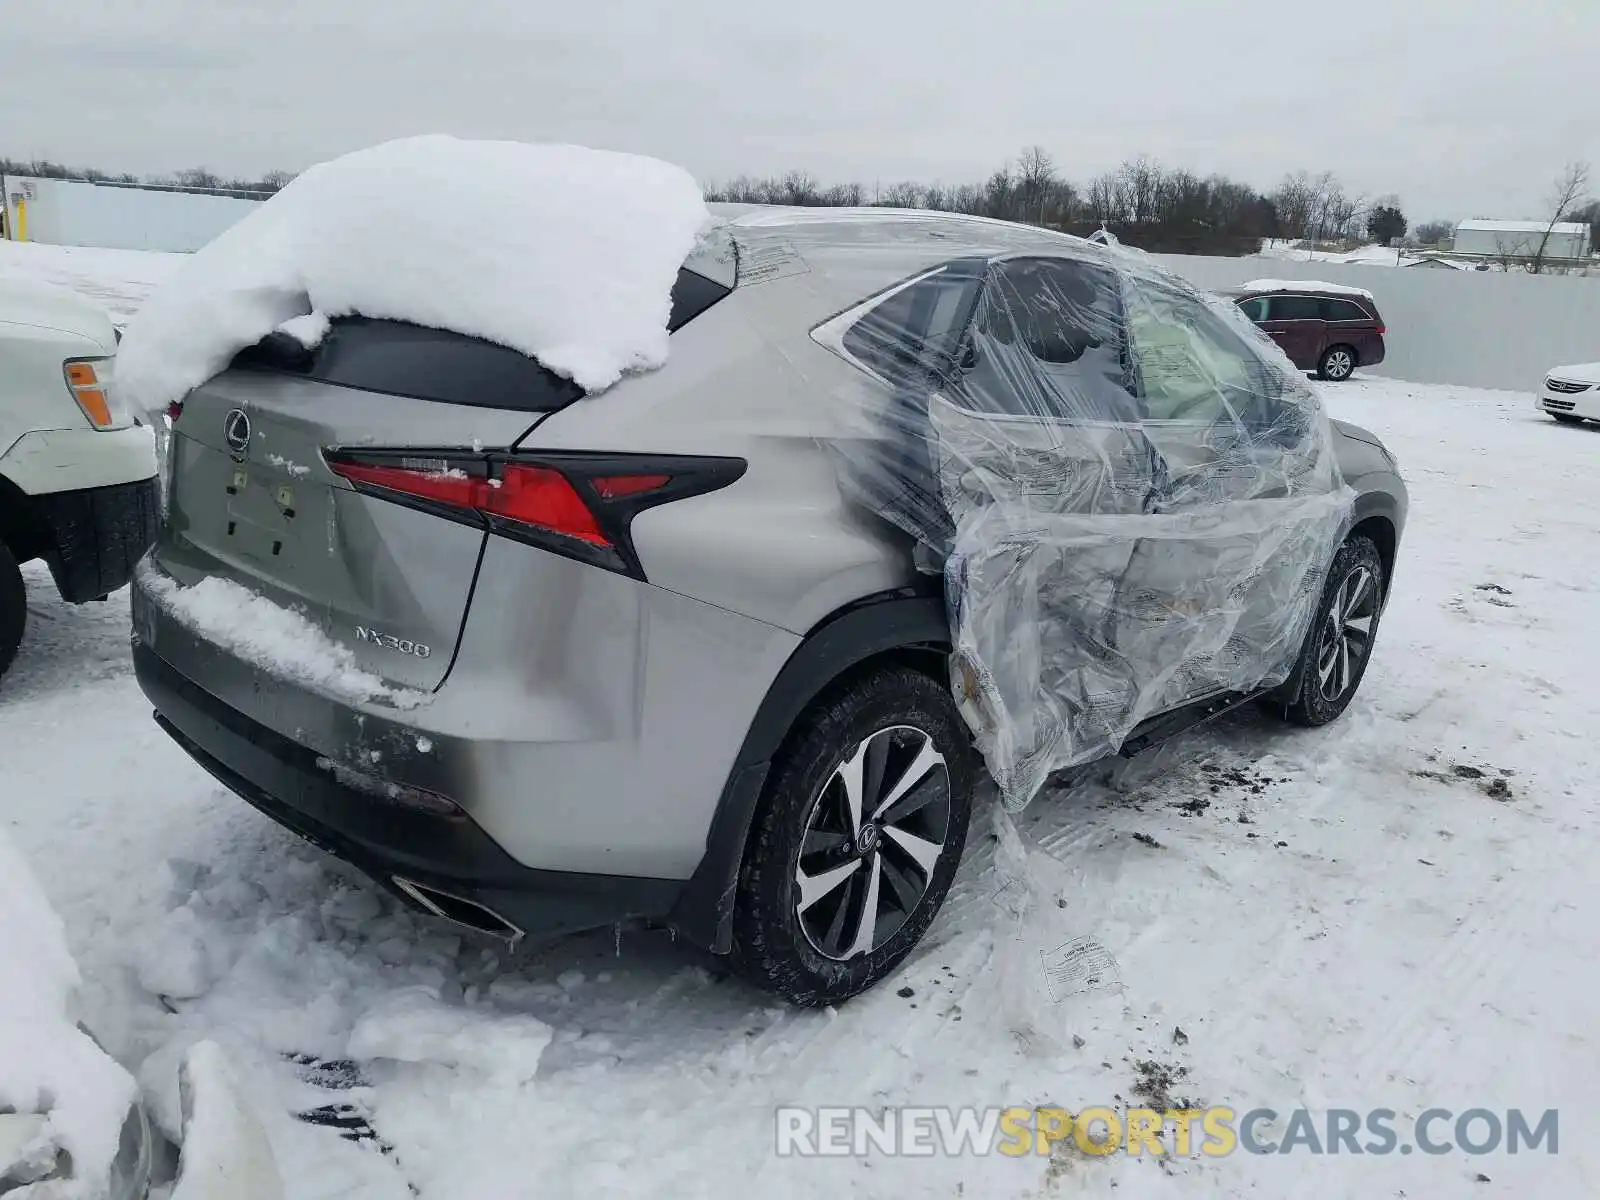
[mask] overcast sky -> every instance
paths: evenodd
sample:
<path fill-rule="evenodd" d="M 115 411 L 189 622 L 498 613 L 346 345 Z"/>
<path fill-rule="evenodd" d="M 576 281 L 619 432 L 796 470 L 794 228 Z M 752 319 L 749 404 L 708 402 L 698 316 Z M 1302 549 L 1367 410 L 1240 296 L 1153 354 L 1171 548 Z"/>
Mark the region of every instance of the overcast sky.
<path fill-rule="evenodd" d="M 804 167 L 825 181 L 976 181 L 1028 143 L 1044 145 L 1067 176 L 1081 181 L 1137 152 L 1203 172 L 1220 171 L 1267 190 L 1290 169 L 1333 169 L 1353 192 L 1399 192 L 1410 218 L 1538 215 L 1552 179 L 1569 159 L 1600 160 L 1600 3 L 1595 0 L 1031 0 L 867 0 L 713 4 L 695 0 L 173 0 L 52 0 L 6 6 L 0 26 L 0 153 L 145 174 L 201 164 L 228 175 L 298 168 L 378 140 L 421 132 L 568 141 L 655 154 L 682 164 L 704 181 Z"/>

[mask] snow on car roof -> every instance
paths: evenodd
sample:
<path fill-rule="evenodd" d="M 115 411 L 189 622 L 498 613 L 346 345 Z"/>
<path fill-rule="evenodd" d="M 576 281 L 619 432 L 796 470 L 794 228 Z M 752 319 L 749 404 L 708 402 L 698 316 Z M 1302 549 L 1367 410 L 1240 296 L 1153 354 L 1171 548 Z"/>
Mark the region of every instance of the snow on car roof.
<path fill-rule="evenodd" d="M 667 359 L 671 292 L 679 270 L 711 220 L 698 185 L 684 170 L 656 159 L 581 147 L 425 136 L 389 142 L 315 166 L 199 252 L 148 301 L 130 327 L 119 354 L 118 381 L 146 409 L 160 409 L 223 369 L 235 354 L 293 318 L 311 314 L 396 319 L 475 336 L 517 349 L 590 391 L 606 388 L 627 371 L 657 368 Z M 432 201 L 419 211 L 418 195 Z"/>
<path fill-rule="evenodd" d="M 1240 290 L 1255 292 L 1292 291 L 1298 292 L 1312 291 L 1338 295 L 1350 295 L 1375 300 L 1371 292 L 1363 288 L 1316 280 L 1299 280 L 1257 279 L 1242 285 Z"/>

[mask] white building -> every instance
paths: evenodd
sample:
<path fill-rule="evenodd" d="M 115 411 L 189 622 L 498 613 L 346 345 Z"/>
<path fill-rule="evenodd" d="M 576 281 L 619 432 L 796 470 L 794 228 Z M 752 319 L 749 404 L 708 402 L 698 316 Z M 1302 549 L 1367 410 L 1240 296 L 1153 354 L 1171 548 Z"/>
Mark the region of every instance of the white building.
<path fill-rule="evenodd" d="M 1544 221 L 1488 220 L 1465 220 L 1457 226 L 1451 252 L 1460 255 L 1476 255 L 1494 258 L 1511 257 L 1528 259 L 1537 254 L 1549 224 Z M 1590 226 L 1586 223 L 1563 222 L 1551 227 L 1544 251 L 1544 259 L 1570 263 L 1586 260 L 1590 253 Z"/>
<path fill-rule="evenodd" d="M 4 207 L 4 229 L 7 239 L 64 245 L 163 251 L 190 251 L 198 249 L 259 206 L 259 201 L 218 194 L 205 194 L 171 189 L 16 176 L 0 176 L 0 202 Z"/>

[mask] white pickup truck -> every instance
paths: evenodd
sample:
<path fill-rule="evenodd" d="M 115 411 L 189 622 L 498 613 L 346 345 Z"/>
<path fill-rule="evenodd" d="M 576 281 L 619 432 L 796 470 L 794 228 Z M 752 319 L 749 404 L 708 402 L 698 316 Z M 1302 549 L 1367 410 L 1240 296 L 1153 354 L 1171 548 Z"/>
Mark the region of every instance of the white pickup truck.
<path fill-rule="evenodd" d="M 113 374 L 118 337 L 108 314 L 95 303 L 72 292 L 40 284 L 0 279 L 0 676 L 12 664 L 27 616 L 20 563 L 45 559 L 63 599 L 74 604 L 102 598 L 125 585 L 154 536 L 159 513 L 154 435 L 118 398 Z"/>

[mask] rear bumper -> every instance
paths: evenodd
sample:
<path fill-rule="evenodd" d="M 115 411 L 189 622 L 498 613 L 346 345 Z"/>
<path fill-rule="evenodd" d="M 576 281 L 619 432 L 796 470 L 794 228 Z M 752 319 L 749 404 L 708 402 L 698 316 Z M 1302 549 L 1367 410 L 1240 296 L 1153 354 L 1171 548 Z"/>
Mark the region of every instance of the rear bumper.
<path fill-rule="evenodd" d="M 157 481 L 150 477 L 143 481 L 32 496 L 29 504 L 36 548 L 47 562 L 62 598 L 72 604 L 104 597 L 128 584 L 139 561 L 155 540 L 159 519 Z"/>
<path fill-rule="evenodd" d="M 627 917 L 664 917 L 675 905 L 684 883 L 672 880 L 531 869 L 517 862 L 465 813 L 447 816 L 411 808 L 344 785 L 325 768 L 326 760 L 223 703 L 184 677 L 136 637 L 133 652 L 136 675 L 163 729 L 219 782 L 278 823 L 361 870 L 412 907 L 429 911 L 397 878 L 491 910 L 520 933 L 548 936 L 604 925 Z"/>

